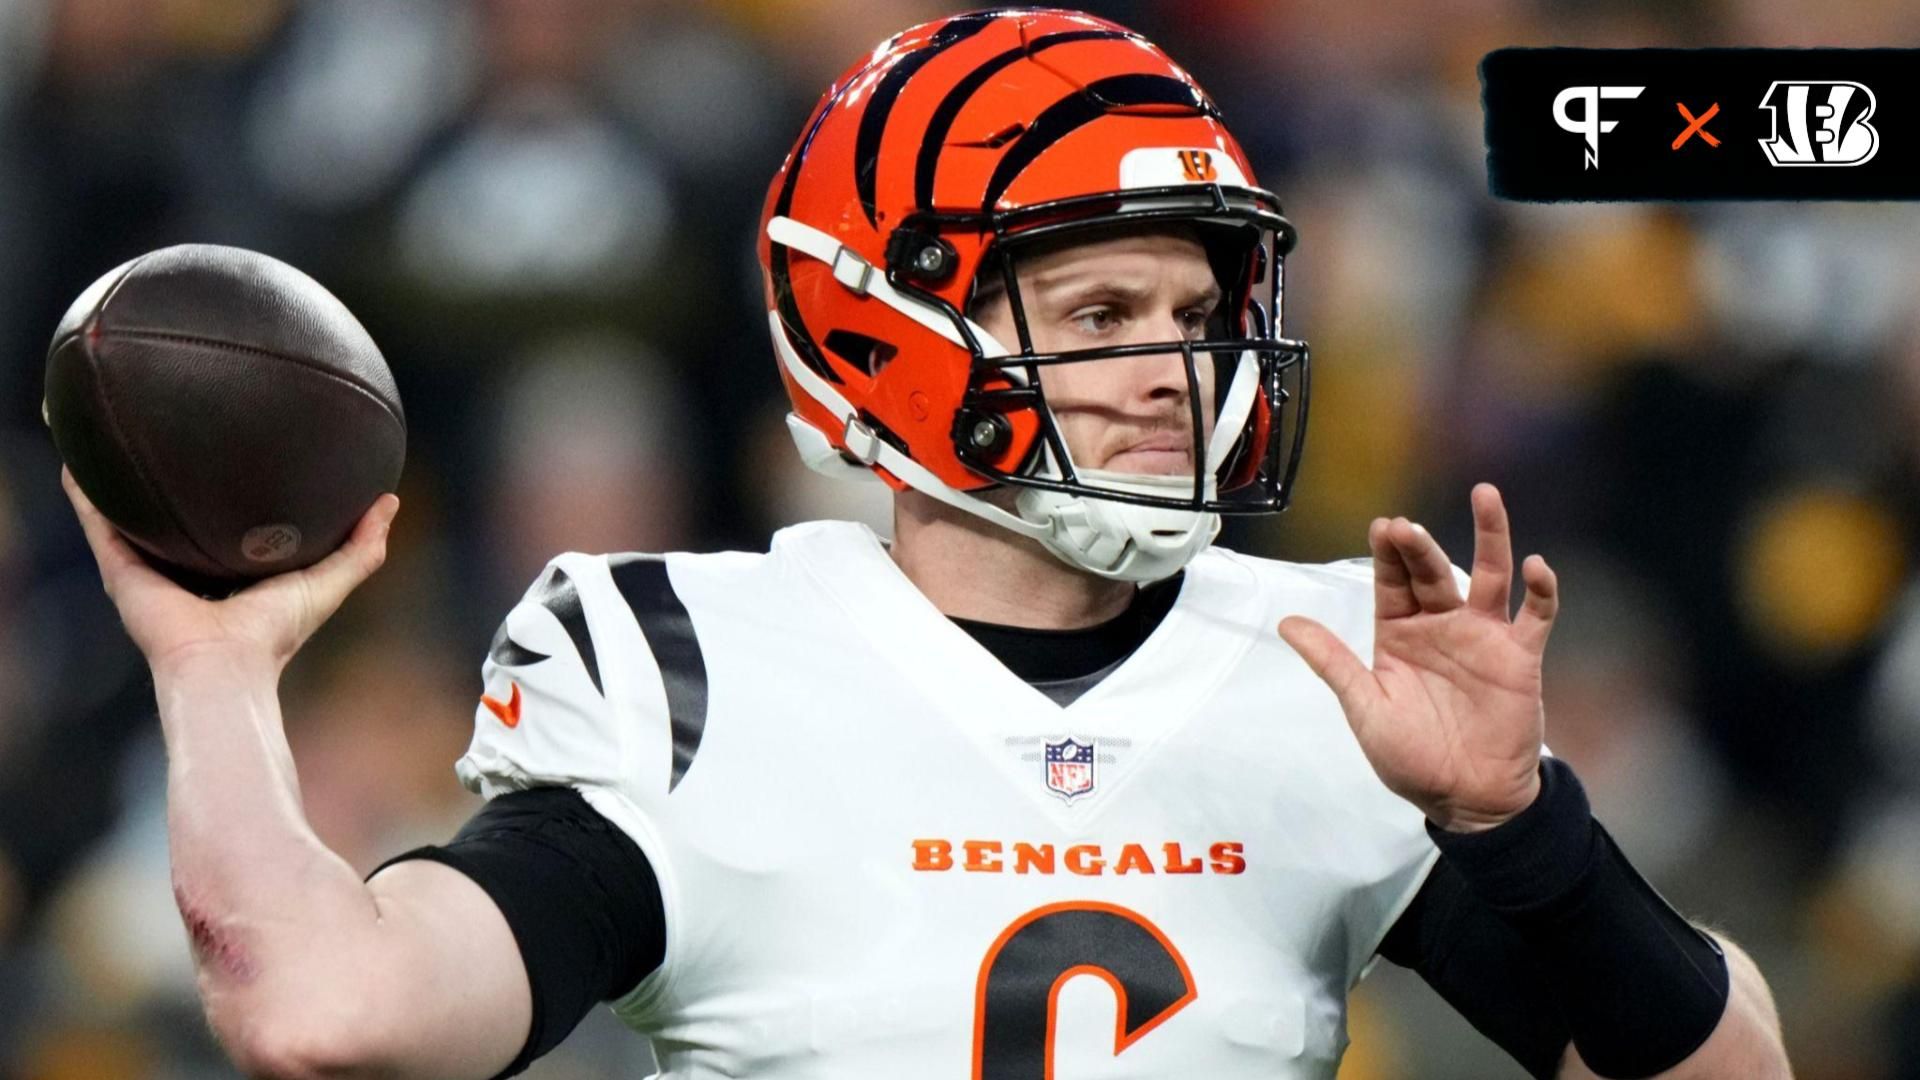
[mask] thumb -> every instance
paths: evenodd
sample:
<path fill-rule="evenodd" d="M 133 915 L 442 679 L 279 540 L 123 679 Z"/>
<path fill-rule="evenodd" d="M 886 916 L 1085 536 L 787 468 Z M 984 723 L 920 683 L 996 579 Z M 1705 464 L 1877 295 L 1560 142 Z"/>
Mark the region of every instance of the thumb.
<path fill-rule="evenodd" d="M 1381 693 L 1373 674 L 1341 639 L 1317 621 L 1301 616 L 1288 616 L 1278 624 L 1279 636 L 1300 655 L 1314 673 L 1333 690 L 1347 715 L 1352 718 L 1362 715 Z"/>

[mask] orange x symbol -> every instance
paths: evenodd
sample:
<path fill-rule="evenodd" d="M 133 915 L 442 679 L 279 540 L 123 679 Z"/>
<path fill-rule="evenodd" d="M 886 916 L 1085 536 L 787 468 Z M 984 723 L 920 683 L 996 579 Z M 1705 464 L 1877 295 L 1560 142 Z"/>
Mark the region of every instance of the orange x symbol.
<path fill-rule="evenodd" d="M 1671 149 L 1677 150 L 1692 136 L 1697 133 L 1706 143 L 1713 147 L 1719 147 L 1720 141 L 1703 127 L 1719 110 L 1718 102 L 1714 103 L 1701 115 L 1697 118 L 1690 112 L 1684 104 L 1676 102 L 1676 108 L 1689 124 L 1671 144 Z"/>

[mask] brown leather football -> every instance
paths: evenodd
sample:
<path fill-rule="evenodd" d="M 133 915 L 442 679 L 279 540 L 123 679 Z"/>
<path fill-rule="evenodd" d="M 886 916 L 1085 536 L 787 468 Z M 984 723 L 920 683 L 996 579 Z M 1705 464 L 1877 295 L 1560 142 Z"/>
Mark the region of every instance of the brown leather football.
<path fill-rule="evenodd" d="M 47 360 L 44 414 L 61 455 L 83 491 L 122 532 L 181 582 L 206 591 L 310 565 L 338 547 L 379 493 L 395 490 L 405 454 L 405 421 L 395 384 L 378 347 L 346 307 L 314 280 L 285 263 L 254 251 L 213 245 L 179 245 L 138 257 L 96 280 L 70 307 L 54 335 Z"/>

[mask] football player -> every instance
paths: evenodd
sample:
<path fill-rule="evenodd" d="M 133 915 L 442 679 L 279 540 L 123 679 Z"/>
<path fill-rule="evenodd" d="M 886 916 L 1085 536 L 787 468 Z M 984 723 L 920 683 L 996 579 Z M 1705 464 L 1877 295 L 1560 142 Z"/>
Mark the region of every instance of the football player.
<path fill-rule="evenodd" d="M 178 892 L 211 1022 L 243 1068 L 266 1076 L 495 1076 L 520 1071 L 602 1000 L 648 1039 L 667 1077 L 1332 1077 L 1345 1046 L 1345 996 L 1378 956 L 1409 965 L 1535 1075 L 1783 1077 L 1788 1071 L 1765 981 L 1739 951 L 1665 905 L 1592 818 L 1574 771 L 1542 753 L 1541 659 L 1559 600 L 1554 573 L 1530 557 L 1516 616 L 1507 518 L 1497 491 L 1475 488 L 1472 572 L 1456 572 L 1424 528 L 1401 517 L 1372 523 L 1367 561 L 1304 567 L 1210 547 L 1223 515 L 1276 513 L 1286 505 L 1303 436 L 1308 350 L 1282 332 L 1284 263 L 1296 233 L 1194 80 L 1150 42 L 1099 18 L 1032 9 L 961 14 L 904 32 L 859 61 L 821 100 L 769 192 L 760 238 L 771 336 L 800 452 L 816 468 L 887 484 L 898 494 L 891 545 L 856 525 L 823 521 L 781 531 L 766 554 L 560 555 L 507 616 L 489 650 L 473 742 L 456 771 L 488 803 L 450 844 L 403 854 L 363 882 L 307 828 L 281 726 L 275 679 L 301 643 L 380 562 L 397 501 L 384 496 L 328 561 L 213 604 L 153 574 L 69 485 L 111 594 L 152 666 L 171 760 L 170 824 Z"/>

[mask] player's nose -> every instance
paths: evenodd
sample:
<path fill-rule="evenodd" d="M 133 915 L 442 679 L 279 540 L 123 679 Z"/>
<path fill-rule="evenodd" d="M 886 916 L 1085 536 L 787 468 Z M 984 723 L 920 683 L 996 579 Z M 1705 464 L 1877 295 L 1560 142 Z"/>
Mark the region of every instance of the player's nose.
<path fill-rule="evenodd" d="M 1176 347 L 1166 350 L 1131 358 L 1129 372 L 1137 400 L 1162 403 L 1170 399 L 1176 404 L 1183 404 L 1191 392 L 1191 382 L 1186 355 Z M 1178 342 L 1187 338 L 1186 328 L 1177 316 L 1170 314 L 1154 321 L 1151 327 L 1145 328 L 1142 337 L 1144 342 Z"/>

